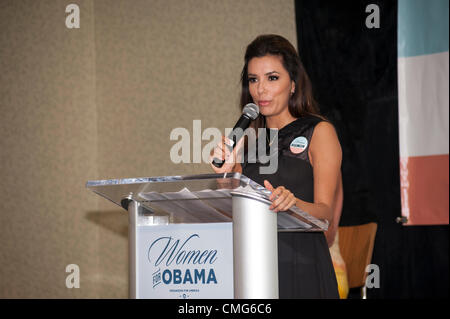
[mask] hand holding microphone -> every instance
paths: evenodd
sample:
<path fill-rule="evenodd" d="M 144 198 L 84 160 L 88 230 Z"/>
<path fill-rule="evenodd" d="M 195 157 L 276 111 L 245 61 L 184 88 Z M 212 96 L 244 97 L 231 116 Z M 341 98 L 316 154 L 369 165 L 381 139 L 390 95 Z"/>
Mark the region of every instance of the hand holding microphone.
<path fill-rule="evenodd" d="M 239 150 L 244 140 L 242 138 L 244 132 L 249 126 L 252 120 L 256 119 L 259 114 L 259 107 L 253 103 L 248 103 L 243 109 L 242 115 L 238 120 L 228 138 L 223 137 L 221 143 L 214 149 L 213 158 L 212 162 L 213 168 L 217 173 L 229 172 L 233 169 L 236 163 L 236 154 Z M 228 163 L 225 159 L 231 158 L 229 157 L 233 156 L 232 162 Z"/>

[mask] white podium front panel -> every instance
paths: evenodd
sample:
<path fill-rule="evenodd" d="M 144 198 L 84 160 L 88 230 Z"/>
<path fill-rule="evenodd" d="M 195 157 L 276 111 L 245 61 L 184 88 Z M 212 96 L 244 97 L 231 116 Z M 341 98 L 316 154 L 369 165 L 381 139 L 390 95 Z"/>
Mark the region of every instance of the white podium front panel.
<path fill-rule="evenodd" d="M 153 298 L 176 299 L 180 298 L 193 299 L 202 298 L 229 299 L 233 298 L 233 256 L 232 223 L 211 223 L 209 224 L 188 224 L 150 225 L 137 226 L 136 269 L 137 282 L 136 293 L 136 298 Z"/>

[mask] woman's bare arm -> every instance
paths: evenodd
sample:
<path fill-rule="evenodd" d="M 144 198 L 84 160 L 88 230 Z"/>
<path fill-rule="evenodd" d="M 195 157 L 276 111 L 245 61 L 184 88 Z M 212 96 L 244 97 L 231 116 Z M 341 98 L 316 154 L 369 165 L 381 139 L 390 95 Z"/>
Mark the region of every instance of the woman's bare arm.
<path fill-rule="evenodd" d="M 314 179 L 314 203 L 309 203 L 297 198 L 288 190 L 284 186 L 280 186 L 275 189 L 268 181 L 265 181 L 265 187 L 272 191 L 271 199 L 272 201 L 271 209 L 275 211 L 281 211 L 289 209 L 294 204 L 302 210 L 319 219 L 327 219 L 331 225 L 333 218 L 333 209 L 337 187 L 340 176 L 340 172 L 342 157 L 342 152 L 336 132 L 333 126 L 327 122 L 320 122 L 315 128 L 310 144 L 309 151 L 310 160 L 313 167 Z"/>

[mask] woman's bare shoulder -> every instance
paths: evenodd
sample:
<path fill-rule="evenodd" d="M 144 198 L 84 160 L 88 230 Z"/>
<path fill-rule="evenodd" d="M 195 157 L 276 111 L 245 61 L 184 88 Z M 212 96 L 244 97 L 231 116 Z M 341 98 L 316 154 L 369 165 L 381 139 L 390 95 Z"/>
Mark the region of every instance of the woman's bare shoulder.
<path fill-rule="evenodd" d="M 311 139 L 310 150 L 312 159 L 313 158 L 321 155 L 326 156 L 337 156 L 339 159 L 342 155 L 342 151 L 341 148 L 335 127 L 331 123 L 327 121 L 321 121 L 315 126 L 313 134 Z"/>

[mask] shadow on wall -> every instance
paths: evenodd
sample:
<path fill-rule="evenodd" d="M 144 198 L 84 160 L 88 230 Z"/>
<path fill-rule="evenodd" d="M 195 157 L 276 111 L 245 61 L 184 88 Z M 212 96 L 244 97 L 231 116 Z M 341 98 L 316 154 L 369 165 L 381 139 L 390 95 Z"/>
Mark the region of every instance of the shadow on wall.
<path fill-rule="evenodd" d="M 86 215 L 86 219 L 91 222 L 99 226 L 123 237 L 128 238 L 128 212 L 121 210 L 115 211 L 88 211 Z"/>

